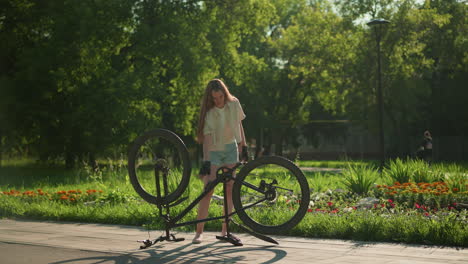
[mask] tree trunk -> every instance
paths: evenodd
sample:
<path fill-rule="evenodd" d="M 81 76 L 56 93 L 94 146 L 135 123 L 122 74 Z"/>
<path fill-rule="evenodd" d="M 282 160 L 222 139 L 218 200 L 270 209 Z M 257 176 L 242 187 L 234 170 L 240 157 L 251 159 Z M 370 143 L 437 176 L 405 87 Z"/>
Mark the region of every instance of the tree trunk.
<path fill-rule="evenodd" d="M 0 130 L 0 167 L 2 167 L 3 155 L 3 134 Z"/>
<path fill-rule="evenodd" d="M 274 133 L 273 136 L 273 141 L 275 145 L 275 155 L 282 156 L 283 154 L 283 144 L 284 138 L 283 134 L 283 129 L 278 129 L 277 133 Z"/>

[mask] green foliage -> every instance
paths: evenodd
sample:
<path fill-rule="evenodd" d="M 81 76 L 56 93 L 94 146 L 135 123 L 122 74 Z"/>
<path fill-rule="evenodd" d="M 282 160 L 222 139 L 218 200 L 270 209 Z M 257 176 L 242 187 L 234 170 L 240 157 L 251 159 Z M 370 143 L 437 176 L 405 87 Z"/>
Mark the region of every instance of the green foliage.
<path fill-rule="evenodd" d="M 363 124 L 373 133 L 377 128 L 375 81 L 377 74 L 374 30 L 364 25 L 369 17 L 384 17 L 392 22 L 382 29 L 382 65 L 385 129 L 390 134 L 388 151 L 403 157 L 414 151 L 410 136 L 420 134 L 423 127 L 433 128 L 438 135 L 461 135 L 468 130 L 468 111 L 459 108 L 467 96 L 465 87 L 468 69 L 466 26 L 467 5 L 459 1 L 431 1 L 359 0 L 331 1 L 280 0 L 202 1 L 66 1 L 52 0 L 48 2 L 5 0 L 0 13 L 0 159 L 5 155 L 34 156 L 45 162 L 66 163 L 69 168 L 83 161 L 93 164 L 96 159 L 125 153 L 128 143 L 144 131 L 158 126 L 173 130 L 192 143 L 201 95 L 208 80 L 215 77 L 223 78 L 242 103 L 248 117 L 245 122 L 247 134 L 266 145 L 275 144 L 277 153 L 281 154 L 284 143 L 297 146 L 296 135 L 313 136 L 298 129 L 312 119 L 330 119 L 367 120 Z"/>
<path fill-rule="evenodd" d="M 392 184 L 396 182 L 403 183 L 411 182 L 420 183 L 429 183 L 441 181 L 445 181 L 447 177 L 446 175 L 450 175 L 452 170 L 454 171 L 453 175 L 464 175 L 464 169 L 458 165 L 452 164 L 447 165 L 441 164 L 436 164 L 430 165 L 425 161 L 417 159 L 408 159 L 404 160 L 397 158 L 389 161 L 388 166 L 384 167 L 383 174 L 387 179 L 389 184 Z"/>
<path fill-rule="evenodd" d="M 411 177 L 411 171 L 410 167 L 405 164 L 403 160 L 402 160 L 398 158 L 390 161 L 388 166 L 383 170 L 383 174 L 393 182 L 405 183 L 410 181 Z"/>
<path fill-rule="evenodd" d="M 361 194 L 365 194 L 369 192 L 376 182 L 380 176 L 378 171 L 372 166 L 368 166 L 350 165 L 347 169 L 343 171 L 343 182 L 348 189 L 355 193 Z"/>
<path fill-rule="evenodd" d="M 454 164 L 452 164 L 448 166 L 448 171 L 446 175 L 444 180 L 447 184 L 450 189 L 452 190 L 456 189 L 461 192 L 467 192 L 468 190 L 468 174 L 466 170 L 465 170 L 461 167 Z"/>

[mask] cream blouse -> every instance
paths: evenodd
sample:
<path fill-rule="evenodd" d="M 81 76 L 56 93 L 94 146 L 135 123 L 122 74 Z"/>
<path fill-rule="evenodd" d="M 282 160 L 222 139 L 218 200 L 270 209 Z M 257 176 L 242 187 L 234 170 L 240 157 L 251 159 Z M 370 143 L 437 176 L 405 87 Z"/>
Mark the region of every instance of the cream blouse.
<path fill-rule="evenodd" d="M 246 117 L 238 99 L 234 98 L 234 101 L 228 101 L 223 108 L 214 107 L 207 112 L 205 118 L 204 130 L 203 131 L 204 135 L 211 135 L 212 140 L 212 144 L 209 144 L 209 151 L 219 151 L 224 150 L 224 145 L 236 142 L 239 143 L 242 141 L 240 125 L 242 120 Z"/>

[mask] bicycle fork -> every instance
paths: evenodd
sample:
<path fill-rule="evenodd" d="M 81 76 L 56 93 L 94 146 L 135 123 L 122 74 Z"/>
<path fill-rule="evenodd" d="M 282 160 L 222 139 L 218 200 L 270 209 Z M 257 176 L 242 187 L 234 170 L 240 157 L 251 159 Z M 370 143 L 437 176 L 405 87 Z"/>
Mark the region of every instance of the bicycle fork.
<path fill-rule="evenodd" d="M 160 217 L 164 219 L 165 223 L 165 234 L 156 239 L 152 241 L 149 239 L 141 240 L 136 241 L 144 244 L 139 249 L 144 249 L 149 247 L 159 242 L 166 241 L 177 242 L 184 241 L 184 238 L 176 238 L 175 235 L 170 233 L 170 203 L 163 204 L 159 202 L 157 206 L 159 210 Z M 169 170 L 167 167 L 156 162 L 155 169 L 154 167 L 156 189 L 157 197 L 161 197 L 160 174 L 162 170 L 163 176 L 162 174 L 164 195 L 167 196 L 168 190 L 167 177 Z M 166 209 L 166 214 L 164 214 L 164 209 Z"/>

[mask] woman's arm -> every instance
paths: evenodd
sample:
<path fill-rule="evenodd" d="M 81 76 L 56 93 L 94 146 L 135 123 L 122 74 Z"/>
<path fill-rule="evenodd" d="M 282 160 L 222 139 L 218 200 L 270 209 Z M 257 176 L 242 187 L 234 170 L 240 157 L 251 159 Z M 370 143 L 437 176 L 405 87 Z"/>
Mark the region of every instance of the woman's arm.
<path fill-rule="evenodd" d="M 240 125 L 241 140 L 240 144 L 241 148 L 243 146 L 247 146 L 245 136 L 243 127 L 242 122 L 241 120 Z"/>
<path fill-rule="evenodd" d="M 246 141 L 244 130 L 242 125 L 242 121 L 241 120 L 240 125 L 241 141 L 238 145 L 238 151 L 240 155 L 240 160 L 243 161 L 248 161 L 248 153 Z"/>
<path fill-rule="evenodd" d="M 204 135 L 203 146 L 203 161 L 208 161 L 210 157 L 209 156 L 209 150 L 212 144 L 212 138 L 211 134 L 206 134 L 208 135 Z"/>

